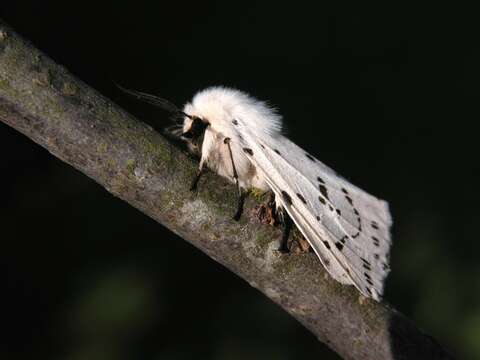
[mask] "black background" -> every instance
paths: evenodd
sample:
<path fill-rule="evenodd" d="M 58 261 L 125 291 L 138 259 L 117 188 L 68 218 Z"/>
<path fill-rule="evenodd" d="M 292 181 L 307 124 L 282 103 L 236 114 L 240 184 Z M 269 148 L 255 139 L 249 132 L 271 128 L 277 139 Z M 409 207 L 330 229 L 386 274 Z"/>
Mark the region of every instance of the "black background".
<path fill-rule="evenodd" d="M 362 188 L 389 201 L 394 218 L 392 272 L 387 282 L 386 299 L 428 332 L 467 358 L 480 357 L 480 329 L 479 234 L 478 102 L 480 93 L 480 53 L 478 20 L 473 9 L 429 7 L 402 8 L 399 4 L 388 7 L 331 8 L 324 6 L 274 2 L 203 2 L 98 1 L 94 3 L 14 0 L 0 3 L 0 16 L 35 45 L 74 74 L 143 120 L 159 128 L 166 124 L 166 114 L 122 96 L 111 81 L 184 103 L 197 91 L 209 85 L 234 86 L 277 106 L 284 116 L 290 138 Z M 334 359 L 338 358 L 278 307 L 202 253 L 102 189 L 98 185 L 12 129 L 0 123 L 1 244 L 0 353 L 2 359 L 46 358 L 51 359 Z"/>

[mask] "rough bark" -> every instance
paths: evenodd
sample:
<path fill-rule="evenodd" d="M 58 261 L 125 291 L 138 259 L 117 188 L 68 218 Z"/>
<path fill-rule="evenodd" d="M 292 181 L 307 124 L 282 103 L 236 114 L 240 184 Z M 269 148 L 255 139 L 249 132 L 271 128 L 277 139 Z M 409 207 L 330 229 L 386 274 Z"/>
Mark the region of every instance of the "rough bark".
<path fill-rule="evenodd" d="M 346 359 L 452 359 L 432 338 L 420 331 L 406 318 L 387 304 L 380 304 L 371 300 L 359 301 L 359 294 L 353 287 L 340 285 L 328 277 L 314 254 L 286 255 L 276 252 L 281 231 L 257 221 L 253 209 L 256 202 L 252 197 L 247 202 L 244 215 L 239 223 L 231 219 L 235 209 L 235 188 L 213 174 L 207 174 L 200 182 L 198 195 L 193 195 L 187 189 L 195 173 L 196 163 L 155 131 L 74 77 L 19 36 L 0 19 L 0 120 L 20 131 L 56 156 L 92 178 L 114 195 L 124 200 L 182 237 L 244 279 L 296 318 L 320 340 Z"/>

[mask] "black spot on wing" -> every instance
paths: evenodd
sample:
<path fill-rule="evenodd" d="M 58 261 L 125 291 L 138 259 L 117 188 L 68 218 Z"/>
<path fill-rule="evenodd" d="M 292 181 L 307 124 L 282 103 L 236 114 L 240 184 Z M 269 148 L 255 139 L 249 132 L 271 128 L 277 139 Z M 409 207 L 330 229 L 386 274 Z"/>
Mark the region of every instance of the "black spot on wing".
<path fill-rule="evenodd" d="M 253 156 L 253 152 L 252 149 L 248 148 L 243 148 L 243 151 L 248 154 L 248 155 Z"/>
<path fill-rule="evenodd" d="M 290 195 L 285 191 L 281 190 L 282 196 L 285 201 L 286 202 L 290 205 L 292 204 L 292 200 Z"/>
<path fill-rule="evenodd" d="M 305 153 L 306 156 L 309 160 L 314 161 L 315 161 L 315 158 L 309 154 L 307 153 Z"/>
<path fill-rule="evenodd" d="M 265 146 L 262 144 L 259 145 L 264 149 L 265 149 Z"/>
<path fill-rule="evenodd" d="M 376 221 L 372 221 L 371 224 L 372 228 L 376 229 L 377 230 L 379 229 L 378 224 Z"/>
<path fill-rule="evenodd" d="M 281 155 L 280 151 L 276 149 L 273 149 L 275 150 L 273 151 L 279 155 Z"/>
<path fill-rule="evenodd" d="M 327 241 L 323 241 L 324 244 L 327 249 L 330 250 L 331 249 L 330 245 Z"/>
<path fill-rule="evenodd" d="M 336 211 L 339 216 L 341 216 L 341 210 L 337 208 Z"/>
<path fill-rule="evenodd" d="M 357 222 L 357 228 L 358 232 L 353 235 L 351 235 L 352 238 L 356 238 L 360 236 L 360 234 L 362 231 L 362 223 L 360 215 L 358 210 L 357 209 L 354 205 L 353 200 L 350 196 L 349 192 L 344 188 L 342 186 L 341 191 L 344 193 L 346 201 L 349 203 L 352 208 L 353 213 L 357 216 L 356 220 Z"/>
<path fill-rule="evenodd" d="M 233 119 L 232 122 L 234 125 L 238 125 L 238 121 L 235 119 Z"/>
<path fill-rule="evenodd" d="M 329 199 L 328 194 L 328 192 L 326 186 L 323 184 L 319 184 L 319 189 L 323 197 L 328 200 Z"/>
<path fill-rule="evenodd" d="M 366 281 L 369 285 L 373 286 L 373 282 L 371 276 L 366 272 L 364 272 L 364 276 L 366 280 Z"/>
<path fill-rule="evenodd" d="M 361 259 L 364 265 L 365 264 L 369 266 L 371 266 L 370 262 L 365 259 L 362 257 L 361 258 Z"/>
<path fill-rule="evenodd" d="M 318 182 L 322 184 L 325 184 L 324 180 L 318 176 L 317 179 Z"/>
<path fill-rule="evenodd" d="M 380 242 L 378 238 L 374 236 L 371 237 L 375 246 L 378 247 L 380 246 Z"/>
<path fill-rule="evenodd" d="M 335 242 L 335 244 L 336 248 L 340 251 L 342 251 L 347 237 L 345 236 L 339 241 Z"/>
<path fill-rule="evenodd" d="M 296 194 L 299 199 L 305 204 L 307 203 L 305 199 L 301 194 L 298 193 Z"/>
<path fill-rule="evenodd" d="M 319 196 L 319 200 L 324 206 L 326 204 L 326 200 L 321 196 Z"/>

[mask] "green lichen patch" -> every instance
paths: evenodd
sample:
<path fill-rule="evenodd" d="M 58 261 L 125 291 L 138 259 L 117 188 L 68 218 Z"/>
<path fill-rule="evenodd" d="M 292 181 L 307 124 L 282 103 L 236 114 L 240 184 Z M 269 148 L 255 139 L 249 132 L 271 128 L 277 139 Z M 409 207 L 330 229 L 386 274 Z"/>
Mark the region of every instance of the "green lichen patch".
<path fill-rule="evenodd" d="M 68 82 L 64 82 L 63 85 L 62 89 L 62 93 L 67 96 L 72 96 L 76 94 L 77 93 L 77 89 L 75 85 L 72 83 Z"/>
<path fill-rule="evenodd" d="M 135 166 L 136 168 L 136 163 L 135 159 L 128 159 L 126 162 L 126 168 L 128 175 L 134 176 Z"/>
<path fill-rule="evenodd" d="M 272 237 L 271 233 L 267 233 L 267 231 L 264 231 L 260 230 L 256 233 L 255 242 L 255 243 L 259 250 L 263 251 L 267 248 L 271 242 L 275 241 Z"/>
<path fill-rule="evenodd" d="M 108 144 L 106 142 L 102 142 L 98 144 L 97 145 L 97 152 L 102 155 L 106 153 L 108 149 Z"/>
<path fill-rule="evenodd" d="M 266 200 L 267 198 L 268 191 L 264 191 L 256 188 L 252 188 L 250 191 L 250 193 L 254 199 L 258 202 L 261 202 Z"/>

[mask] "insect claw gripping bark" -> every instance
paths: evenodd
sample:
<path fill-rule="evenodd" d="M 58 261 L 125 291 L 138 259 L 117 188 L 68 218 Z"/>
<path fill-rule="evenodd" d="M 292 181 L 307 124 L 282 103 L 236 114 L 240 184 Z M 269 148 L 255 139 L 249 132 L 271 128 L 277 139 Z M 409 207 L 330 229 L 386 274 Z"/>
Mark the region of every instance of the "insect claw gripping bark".
<path fill-rule="evenodd" d="M 196 192 L 198 188 L 198 183 L 203 173 L 203 169 L 199 169 L 191 184 L 190 189 L 191 192 Z"/>
<path fill-rule="evenodd" d="M 280 243 L 279 251 L 283 253 L 289 253 L 290 251 L 288 244 L 288 242 L 292 228 L 293 224 L 293 222 L 289 215 L 283 210 L 282 223 L 283 227 L 282 232 L 281 245 Z"/>

